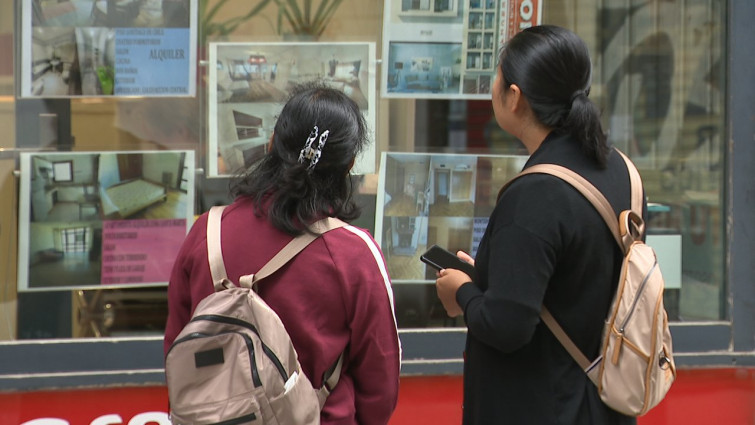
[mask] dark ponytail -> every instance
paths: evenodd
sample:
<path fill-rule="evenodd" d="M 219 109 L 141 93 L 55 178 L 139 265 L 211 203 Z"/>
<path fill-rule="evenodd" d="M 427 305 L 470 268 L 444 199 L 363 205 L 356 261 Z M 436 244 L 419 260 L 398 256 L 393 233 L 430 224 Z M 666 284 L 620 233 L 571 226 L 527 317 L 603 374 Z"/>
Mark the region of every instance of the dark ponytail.
<path fill-rule="evenodd" d="M 582 150 L 591 157 L 602 167 L 606 165 L 609 149 L 606 136 L 600 120 L 600 113 L 597 107 L 588 97 L 591 83 L 592 67 L 587 47 L 582 39 L 572 32 L 564 28 L 548 25 L 541 25 L 525 29 L 508 41 L 500 53 L 499 62 L 506 87 L 516 84 L 528 102 L 536 117 L 542 124 L 559 132 L 570 134 L 580 142 Z"/>
<path fill-rule="evenodd" d="M 583 152 L 594 158 L 601 167 L 605 167 L 610 149 L 607 142 L 607 138 L 602 126 L 600 119 L 600 113 L 596 105 L 587 97 L 587 93 L 578 92 L 571 99 L 569 109 L 559 128 L 581 141 Z"/>

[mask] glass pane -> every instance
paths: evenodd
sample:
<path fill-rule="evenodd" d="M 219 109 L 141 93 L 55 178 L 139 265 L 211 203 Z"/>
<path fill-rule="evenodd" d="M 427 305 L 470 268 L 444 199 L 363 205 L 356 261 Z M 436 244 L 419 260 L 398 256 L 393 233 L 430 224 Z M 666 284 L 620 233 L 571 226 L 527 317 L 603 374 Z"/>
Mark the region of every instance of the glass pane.
<path fill-rule="evenodd" d="M 671 321 L 727 320 L 725 276 L 724 144 L 725 42 L 725 4 L 710 0 L 691 0 L 672 2 L 651 2 L 620 0 L 571 0 L 545 6 L 543 22 L 573 28 L 587 43 L 591 50 L 594 66 L 593 82 L 590 97 L 600 106 L 611 143 L 630 155 L 642 174 L 649 205 L 647 241 L 656 249 L 667 284 L 665 303 Z M 462 153 L 493 154 L 522 153 L 520 143 L 497 127 L 488 102 L 431 100 L 417 101 L 414 145 L 405 147 L 409 151 L 449 151 Z M 410 307 L 404 312 L 397 308 L 402 326 L 432 326 L 435 298 L 418 289 L 397 288 L 397 298 Z M 483 61 L 468 54 L 467 69 L 488 65 Z M 447 134 L 437 134 L 438 121 L 447 122 Z M 413 292 L 416 298 L 410 302 L 405 299 Z M 443 326 L 456 326 L 460 323 L 443 322 Z M 470 80 L 463 83 L 473 86 L 480 82 Z"/>
<path fill-rule="evenodd" d="M 600 29 L 594 38 L 595 74 L 592 97 L 600 100 L 611 142 L 630 155 L 643 176 L 649 207 L 648 242 L 656 248 L 667 284 L 666 305 L 672 320 L 716 320 L 726 318 L 724 278 L 724 154 L 725 27 L 724 2 L 705 0 L 689 0 L 674 2 L 606 1 L 597 16 Z M 589 33 L 582 35 L 590 40 Z"/>
<path fill-rule="evenodd" d="M 641 170 L 649 203 L 648 241 L 658 250 L 667 282 L 666 305 L 672 320 L 728 320 L 725 304 L 724 138 L 726 56 L 724 35 L 726 2 L 715 0 L 644 1 L 638 0 L 565 0 L 544 3 L 542 22 L 570 27 L 586 40 L 593 56 L 594 70 L 591 97 L 600 107 L 613 144 L 627 152 Z M 13 229 L 17 222 L 17 148 L 59 151 L 136 151 L 186 149 L 196 151 L 196 168 L 207 167 L 207 68 L 199 66 L 196 98 L 130 98 L 16 99 L 14 60 L 0 62 L 0 149 L 0 195 L 14 201 L 4 203 L 0 229 Z M 162 334 L 166 311 L 165 288 L 96 289 L 17 293 L 16 286 L 16 246 L 13 232 L 1 231 L 0 242 L 5 247 L 0 286 L 3 325 L 0 339 L 55 338 Z M 384 153 L 472 154 L 477 156 L 526 155 L 521 143 L 497 127 L 489 100 L 381 99 L 375 133 L 377 159 Z M 445 233 L 449 239 L 467 237 L 472 252 L 498 189 L 514 169 L 501 174 L 478 164 L 469 176 L 461 172 L 439 179 L 438 190 L 451 199 L 469 198 L 474 187 L 474 210 L 462 224 L 431 218 L 416 174 L 414 182 L 395 187 L 395 194 L 406 194 L 412 213 L 394 214 L 391 230 L 421 225 L 430 232 L 457 228 L 466 230 Z M 459 66 L 480 71 L 496 66 L 498 1 L 391 0 L 397 13 L 446 21 L 468 21 L 469 36 L 462 45 L 471 50 Z M 221 7 L 210 23 L 200 18 L 198 59 L 206 61 L 209 41 L 271 42 L 319 39 L 276 19 L 272 1 L 264 13 Z M 394 281 L 397 320 L 400 327 L 433 327 L 462 326 L 461 319 L 448 320 L 434 292 L 433 277 L 419 261 L 407 256 L 406 268 L 421 267 L 416 282 L 403 283 L 400 259 L 389 264 Z M 383 1 L 354 0 L 327 21 L 320 41 L 380 40 L 383 21 Z M 56 231 L 58 249 L 43 253 L 36 259 L 54 265 L 63 249 L 86 262 L 86 251 L 99 242 L 98 233 L 73 225 Z M 357 177 L 358 198 L 364 205 L 364 213 L 355 224 L 375 232 L 378 222 L 378 172 Z M 227 203 L 228 178 L 206 178 L 199 172 L 196 181 L 195 211 L 200 214 L 213 204 Z M 0 2 L 0 58 L 14 58 L 14 2 Z M 488 93 L 492 83 L 487 75 L 465 74 L 462 93 Z M 230 65 L 231 77 L 246 80 L 249 75 L 268 74 L 272 68 L 246 62 Z M 414 248 L 414 233 L 397 232 L 389 247 L 383 237 L 383 250 Z M 80 205 L 82 218 L 101 214 L 97 203 Z M 189 191 L 185 182 L 174 181 L 175 191 Z M 51 49 L 50 65 L 65 51 Z M 54 170 L 49 175 L 66 179 L 66 169 Z M 65 79 L 66 67 L 49 67 Z M 244 127 L 242 136 L 254 133 L 255 127 Z M 213 7 L 222 1 L 198 2 Z M 286 85 L 281 73 L 275 84 Z M 325 57 L 320 73 L 328 70 Z"/>

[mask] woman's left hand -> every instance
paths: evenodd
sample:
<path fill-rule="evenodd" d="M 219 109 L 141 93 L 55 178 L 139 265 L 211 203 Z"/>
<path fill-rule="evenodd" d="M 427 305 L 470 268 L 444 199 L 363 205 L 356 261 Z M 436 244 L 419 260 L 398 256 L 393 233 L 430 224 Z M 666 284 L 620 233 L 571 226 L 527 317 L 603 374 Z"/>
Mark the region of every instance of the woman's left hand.
<path fill-rule="evenodd" d="M 456 293 L 459 287 L 465 283 L 470 282 L 471 278 L 462 271 L 455 269 L 443 269 L 437 273 L 436 288 L 438 296 L 449 317 L 455 317 L 463 314 L 463 310 L 458 304 L 456 300 Z"/>

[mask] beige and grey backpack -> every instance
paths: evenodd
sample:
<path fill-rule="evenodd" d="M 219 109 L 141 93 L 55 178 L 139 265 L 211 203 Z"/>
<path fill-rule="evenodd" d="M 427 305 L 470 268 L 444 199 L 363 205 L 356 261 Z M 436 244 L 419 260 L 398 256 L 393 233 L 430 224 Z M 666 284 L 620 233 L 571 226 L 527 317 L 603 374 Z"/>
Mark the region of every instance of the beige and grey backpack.
<path fill-rule="evenodd" d="M 508 182 L 505 187 L 518 176 L 535 173 L 551 174 L 571 184 L 593 204 L 611 230 L 624 255 L 618 287 L 604 325 L 601 350 L 597 358 L 590 361 L 572 341 L 544 305 L 541 312 L 541 318 L 596 386 L 603 402 L 613 409 L 630 416 L 639 416 L 646 413 L 664 398 L 676 377 L 676 369 L 672 354 L 672 341 L 665 309 L 663 303 L 664 280 L 653 248 L 645 244 L 643 240 L 645 229 L 642 217 L 642 183 L 639 173 L 629 159 L 617 150 L 625 161 L 630 175 L 632 197 L 630 210 L 623 211 L 617 218 L 613 209 L 602 193 L 584 178 L 567 168 L 552 164 L 538 164 L 528 168 Z"/>
<path fill-rule="evenodd" d="M 176 425 L 239 424 L 319 424 L 321 409 L 327 397 L 339 380 L 343 358 L 343 354 L 324 378 L 323 388 L 315 389 L 301 369 L 296 351 L 280 318 L 255 292 L 257 282 L 273 273 L 302 250 L 321 233 L 345 225 L 342 221 L 330 218 L 315 223 L 312 228 L 315 233 L 307 233 L 294 239 L 255 274 L 241 277 L 239 288 L 228 280 L 220 248 L 220 221 L 223 207 L 212 207 L 208 216 L 207 238 L 208 254 L 215 292 L 199 303 L 190 321 L 182 330 L 170 348 L 166 357 L 166 377 L 169 396 L 171 422 Z"/>

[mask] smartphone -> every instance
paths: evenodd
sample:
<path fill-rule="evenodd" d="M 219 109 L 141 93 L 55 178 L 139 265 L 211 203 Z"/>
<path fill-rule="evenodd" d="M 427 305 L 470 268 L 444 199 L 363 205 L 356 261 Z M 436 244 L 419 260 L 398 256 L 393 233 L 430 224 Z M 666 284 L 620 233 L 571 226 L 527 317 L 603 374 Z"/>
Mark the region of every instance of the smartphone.
<path fill-rule="evenodd" d="M 426 264 L 438 270 L 449 268 L 457 269 L 462 271 L 468 275 L 474 280 L 475 276 L 475 270 L 473 265 L 461 259 L 455 254 L 437 245 L 432 245 L 425 253 L 420 256 L 420 260 Z"/>

